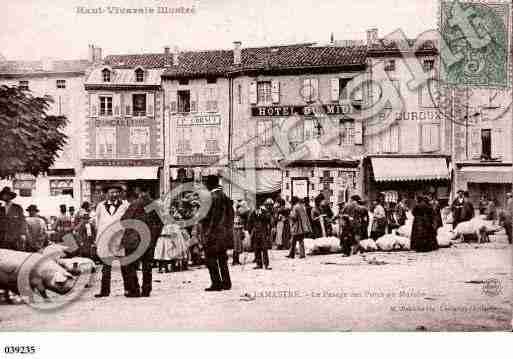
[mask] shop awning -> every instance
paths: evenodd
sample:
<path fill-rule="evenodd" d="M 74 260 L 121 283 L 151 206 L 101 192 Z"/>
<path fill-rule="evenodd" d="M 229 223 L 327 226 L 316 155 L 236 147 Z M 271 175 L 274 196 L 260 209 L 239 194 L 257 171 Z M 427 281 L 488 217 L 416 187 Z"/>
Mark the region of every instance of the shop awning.
<path fill-rule="evenodd" d="M 235 193 L 242 193 L 246 192 L 250 193 L 263 194 L 272 193 L 281 190 L 282 175 L 280 170 L 276 169 L 249 169 L 245 171 L 234 171 L 232 174 L 232 191 Z"/>
<path fill-rule="evenodd" d="M 461 168 L 460 172 L 464 175 L 466 182 L 477 183 L 512 183 L 513 179 L 513 168 L 510 166 L 466 166 Z"/>
<path fill-rule="evenodd" d="M 401 157 L 380 157 L 371 159 L 375 182 L 396 181 L 408 181 L 431 180 L 449 180 L 450 177 L 445 158 L 435 157 L 407 158 Z"/>
<path fill-rule="evenodd" d="M 86 166 L 83 171 L 81 178 L 84 180 L 125 180 L 148 179 L 158 179 L 158 166 L 131 166 L 133 167 L 125 166 Z"/>

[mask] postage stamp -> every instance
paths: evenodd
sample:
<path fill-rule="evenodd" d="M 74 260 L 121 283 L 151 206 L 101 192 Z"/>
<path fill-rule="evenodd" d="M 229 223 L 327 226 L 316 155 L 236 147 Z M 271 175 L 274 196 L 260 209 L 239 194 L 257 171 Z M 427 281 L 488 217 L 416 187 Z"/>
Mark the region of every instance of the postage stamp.
<path fill-rule="evenodd" d="M 442 1 L 440 5 L 439 21 L 441 37 L 441 78 L 447 85 L 464 86 L 495 87 L 510 87 L 510 40 L 508 36 L 508 30 L 511 25 L 511 3 L 464 2 L 458 1 Z"/>

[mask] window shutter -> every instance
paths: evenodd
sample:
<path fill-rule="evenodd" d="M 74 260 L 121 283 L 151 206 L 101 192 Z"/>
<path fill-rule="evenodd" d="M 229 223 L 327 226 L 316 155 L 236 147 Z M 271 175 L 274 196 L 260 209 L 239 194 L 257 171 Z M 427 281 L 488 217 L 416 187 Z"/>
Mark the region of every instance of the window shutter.
<path fill-rule="evenodd" d="M 363 125 L 362 121 L 355 121 L 354 126 L 354 144 L 357 145 L 362 145 L 363 143 Z"/>
<path fill-rule="evenodd" d="M 198 110 L 198 106 L 196 94 L 195 92 L 191 92 L 190 107 L 190 112 L 197 112 Z"/>
<path fill-rule="evenodd" d="M 492 139 L 491 137 L 492 145 L 492 157 L 495 158 L 500 158 L 504 156 L 504 148 L 503 144 L 504 142 L 502 130 L 501 128 L 494 128 L 496 129 L 492 129 Z"/>
<path fill-rule="evenodd" d="M 430 126 L 431 128 L 431 142 L 432 150 L 434 151 L 438 151 L 440 148 L 440 125 L 436 124 L 434 124 Z"/>
<path fill-rule="evenodd" d="M 98 96 L 95 94 L 91 94 L 90 97 L 90 116 L 93 117 L 98 117 Z"/>
<path fill-rule="evenodd" d="M 147 116 L 154 116 L 154 93 L 148 93 L 146 97 L 146 108 Z"/>
<path fill-rule="evenodd" d="M 177 95 L 177 91 L 171 92 L 169 108 L 171 114 L 176 114 L 178 111 Z"/>
<path fill-rule="evenodd" d="M 272 102 L 276 104 L 280 102 L 280 85 L 279 81 L 273 80 L 271 83 Z"/>
<path fill-rule="evenodd" d="M 474 157 L 480 157 L 481 155 L 481 129 L 479 128 L 472 128 L 471 131 L 471 147 L 470 145 L 471 151 L 471 156 Z"/>
<path fill-rule="evenodd" d="M 382 142 L 381 150 L 385 153 L 390 153 L 391 133 L 389 128 L 388 130 L 384 131 L 381 137 L 383 137 L 382 138 L 381 144 Z"/>
<path fill-rule="evenodd" d="M 313 101 L 317 101 L 319 97 L 319 83 L 318 79 L 311 79 L 312 93 L 311 100 Z"/>
<path fill-rule="evenodd" d="M 339 92 L 340 88 L 339 79 L 337 78 L 333 78 L 330 80 L 331 88 L 331 92 L 330 90 L 331 96 L 331 101 L 338 101 L 340 93 Z"/>
<path fill-rule="evenodd" d="M 389 150 L 391 153 L 395 153 L 399 152 L 399 125 L 395 125 L 390 127 L 390 146 Z"/>
<path fill-rule="evenodd" d="M 252 81 L 249 86 L 249 96 L 250 104 L 256 104 L 257 102 L 257 83 L 254 81 Z"/>
<path fill-rule="evenodd" d="M 121 100 L 121 96 L 119 93 L 115 93 L 113 96 L 113 112 L 114 116 L 119 116 L 120 114 Z"/>
<path fill-rule="evenodd" d="M 132 97 L 131 93 L 127 93 L 125 94 L 124 95 L 125 114 L 127 117 L 132 116 Z"/>
<path fill-rule="evenodd" d="M 439 149 L 439 125 L 435 124 L 427 124 L 422 126 L 422 150 L 425 152 L 431 152 L 435 151 Z"/>

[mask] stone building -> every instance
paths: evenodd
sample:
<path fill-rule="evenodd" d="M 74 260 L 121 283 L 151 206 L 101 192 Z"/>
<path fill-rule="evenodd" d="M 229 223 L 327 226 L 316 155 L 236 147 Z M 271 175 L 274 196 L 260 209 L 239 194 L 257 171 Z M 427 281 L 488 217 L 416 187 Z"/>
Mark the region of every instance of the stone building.
<path fill-rule="evenodd" d="M 372 84 L 368 89 L 366 106 L 374 109 L 374 114 L 364 122 L 366 155 L 364 163 L 365 181 L 363 192 L 364 196 L 373 200 L 379 192 L 385 193 L 386 201 L 395 202 L 404 197 L 413 200 L 417 194 L 428 192 L 433 193 L 443 202 L 449 201 L 451 178 L 449 168 L 451 160 L 451 127 L 449 122 L 439 109 L 438 82 L 436 80 L 439 57 L 435 42 L 430 40 L 419 42 L 399 37 L 392 40 L 380 39 L 375 28 L 368 31 L 367 73 Z"/>
<path fill-rule="evenodd" d="M 289 201 L 292 196 L 313 198 L 322 192 L 331 203 L 346 201 L 351 192 L 361 190 L 361 160 L 364 153 L 362 123 L 353 117 L 361 104 L 363 94 L 350 91 L 352 78 L 362 73 L 365 68 L 366 47 L 360 44 L 345 47 L 308 44 L 240 49 L 240 43 L 234 43 L 234 66 L 230 75 L 233 79 L 232 88 L 233 125 L 232 130 L 232 163 L 234 168 L 245 173 L 243 177 L 250 179 L 254 177 L 252 184 L 258 202 L 268 197 L 275 198 L 279 196 Z M 231 197 L 242 198 L 247 195 L 247 188 L 233 184 Z"/>
<path fill-rule="evenodd" d="M 50 95 L 54 101 L 49 110 L 49 114 L 66 116 L 69 125 L 63 131 L 68 137 L 67 143 L 48 172 L 37 177 L 27 174 L 19 174 L 12 180 L 3 180 L 2 185 L 10 185 L 19 195 L 17 201 L 25 203 L 32 202 L 37 203 L 40 208 L 51 201 L 55 196 L 68 195 L 75 200 L 70 202 L 77 205 L 81 197 L 80 175 L 81 167 L 79 152 L 81 147 L 81 137 L 76 135 L 78 133 L 85 114 L 85 102 L 84 79 L 89 67 L 102 56 L 98 50 L 90 46 L 89 59 L 73 60 L 59 60 L 47 58 L 39 61 L 0 61 L 0 84 L 12 86 L 19 86 L 29 90 L 36 96 Z M 57 208 L 55 202 L 53 206 Z"/>
<path fill-rule="evenodd" d="M 172 60 L 169 50 L 167 50 L 160 54 L 114 55 L 108 56 L 91 70 L 85 81 L 86 100 L 85 104 L 86 112 L 83 118 L 81 132 L 84 141 L 81 156 L 83 168 L 81 175 L 83 190 L 83 199 L 96 202 L 102 198 L 101 188 L 106 182 L 119 181 L 128 185 L 135 180 L 145 180 L 153 189 L 154 195 L 158 196 L 162 188 L 159 173 L 163 166 L 164 152 L 163 127 L 163 105 L 164 97 L 161 85 L 161 75 L 167 63 Z"/>

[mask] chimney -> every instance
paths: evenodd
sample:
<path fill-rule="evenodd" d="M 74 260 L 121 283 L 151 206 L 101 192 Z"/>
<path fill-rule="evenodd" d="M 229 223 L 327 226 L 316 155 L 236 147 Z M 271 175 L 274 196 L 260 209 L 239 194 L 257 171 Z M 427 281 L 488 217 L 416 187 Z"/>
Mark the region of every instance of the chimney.
<path fill-rule="evenodd" d="M 330 44 L 333 45 L 334 45 L 335 40 L 334 39 L 334 34 L 335 33 L 331 32 L 330 37 Z"/>
<path fill-rule="evenodd" d="M 49 57 L 45 57 L 41 59 L 42 65 L 42 70 L 48 72 L 53 70 L 53 59 Z"/>
<path fill-rule="evenodd" d="M 170 48 L 169 46 L 165 46 L 164 49 L 164 53 L 165 55 L 169 55 L 170 53 Z"/>
<path fill-rule="evenodd" d="M 234 65 L 240 65 L 241 63 L 241 45 L 242 45 L 241 41 L 234 41 L 233 44 L 233 61 Z"/>
<path fill-rule="evenodd" d="M 90 62 L 94 62 L 94 45 L 90 44 L 88 46 L 88 61 Z"/>
<path fill-rule="evenodd" d="M 179 64 L 179 50 L 178 46 L 174 46 L 172 57 L 173 57 L 173 61 L 172 62 L 173 66 L 178 66 Z"/>
<path fill-rule="evenodd" d="M 367 46 L 370 47 L 376 44 L 378 39 L 378 29 L 376 28 L 372 28 L 368 30 L 367 31 Z"/>
<path fill-rule="evenodd" d="M 94 47 L 94 61 L 96 62 L 98 62 L 102 61 L 102 49 L 98 47 Z"/>

